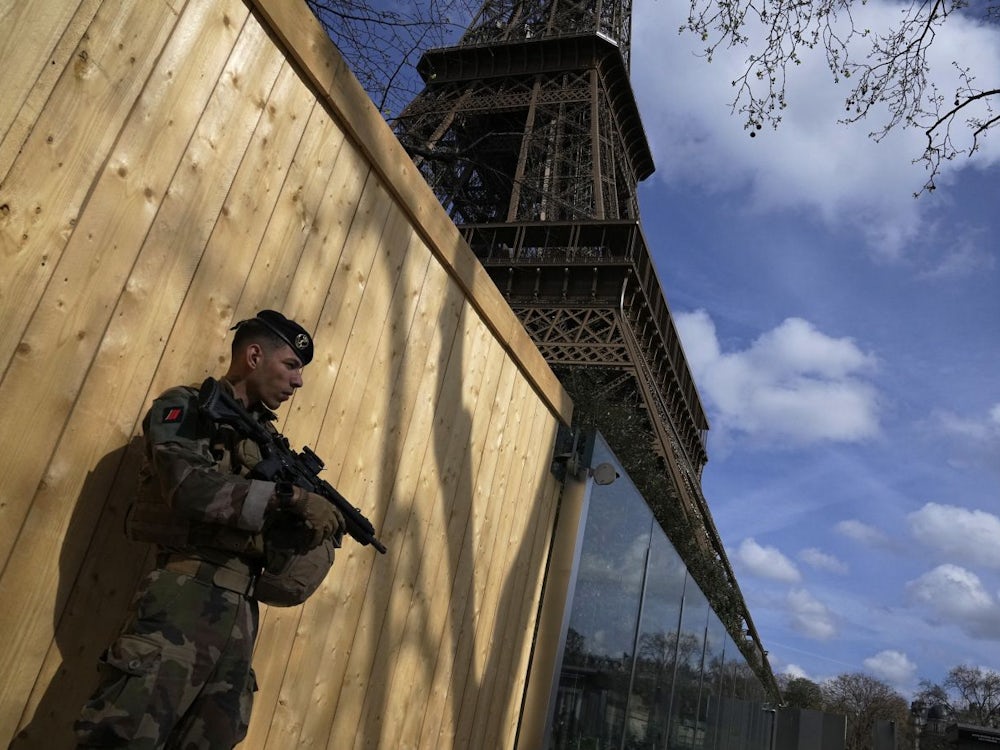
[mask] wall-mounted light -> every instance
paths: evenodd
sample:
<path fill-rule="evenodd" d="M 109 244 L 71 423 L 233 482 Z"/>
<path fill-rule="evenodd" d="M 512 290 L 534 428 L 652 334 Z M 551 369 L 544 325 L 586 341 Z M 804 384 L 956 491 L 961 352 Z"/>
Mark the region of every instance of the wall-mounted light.
<path fill-rule="evenodd" d="M 593 478 L 595 483 L 602 486 L 609 485 L 618 479 L 620 475 L 612 464 L 604 462 L 597 466 L 589 469 L 589 475 Z"/>

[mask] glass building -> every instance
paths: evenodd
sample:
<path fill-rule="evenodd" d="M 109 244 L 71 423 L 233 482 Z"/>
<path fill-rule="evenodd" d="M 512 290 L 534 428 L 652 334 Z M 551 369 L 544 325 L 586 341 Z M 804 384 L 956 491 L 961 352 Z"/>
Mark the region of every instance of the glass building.
<path fill-rule="evenodd" d="M 765 703 L 767 694 L 650 510 L 603 438 L 596 436 L 592 466 L 610 463 L 620 475 L 611 485 L 591 484 L 578 560 L 570 587 L 569 613 L 564 629 L 557 689 L 547 722 L 547 747 L 553 750 L 701 750 L 756 750 L 770 747 L 774 714 Z"/>

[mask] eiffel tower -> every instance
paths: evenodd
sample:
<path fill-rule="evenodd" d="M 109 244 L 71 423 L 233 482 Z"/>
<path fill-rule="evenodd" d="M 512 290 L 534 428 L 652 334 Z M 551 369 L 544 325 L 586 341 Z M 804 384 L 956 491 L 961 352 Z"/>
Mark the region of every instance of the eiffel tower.
<path fill-rule="evenodd" d="M 630 83 L 631 0 L 486 0 L 457 45 L 428 51 L 417 66 L 426 86 L 394 122 L 397 136 L 576 402 L 578 412 L 597 391 L 608 402 L 624 403 L 643 416 L 641 445 L 623 440 L 613 443 L 607 425 L 597 425 L 629 470 L 629 454 L 650 452 L 672 488 L 669 504 L 644 495 L 678 550 L 678 530 L 665 506 L 679 507 L 698 548 L 721 575 L 739 613 L 729 621 L 750 620 L 701 489 L 708 423 L 659 282 L 640 222 L 636 185 L 655 170 Z"/>

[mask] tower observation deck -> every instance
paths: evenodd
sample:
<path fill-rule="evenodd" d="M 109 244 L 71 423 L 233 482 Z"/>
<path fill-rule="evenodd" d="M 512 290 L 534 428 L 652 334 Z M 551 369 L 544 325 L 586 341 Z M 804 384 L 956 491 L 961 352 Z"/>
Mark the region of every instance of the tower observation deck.
<path fill-rule="evenodd" d="M 630 83 L 631 0 L 486 0 L 457 45 L 428 51 L 417 66 L 426 86 L 394 122 L 398 137 L 577 404 L 577 412 L 605 435 L 729 630 L 749 629 L 758 664 L 767 663 L 701 489 L 701 472 L 707 460 L 708 421 L 687 363 L 640 222 L 636 185 L 654 172 L 654 164 Z"/>

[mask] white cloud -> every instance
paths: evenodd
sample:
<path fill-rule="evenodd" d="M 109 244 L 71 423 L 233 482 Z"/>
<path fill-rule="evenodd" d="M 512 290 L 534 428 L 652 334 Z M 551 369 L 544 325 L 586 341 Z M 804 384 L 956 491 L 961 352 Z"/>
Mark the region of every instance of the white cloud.
<path fill-rule="evenodd" d="M 919 275 L 929 280 L 961 278 L 975 273 L 992 271 L 996 266 L 996 257 L 989 242 L 985 240 L 986 234 L 983 228 L 967 228 L 955 226 L 947 243 L 946 251 L 924 272 Z"/>
<path fill-rule="evenodd" d="M 875 655 L 864 660 L 864 666 L 876 676 L 887 681 L 896 686 L 903 686 L 911 684 L 916 673 L 917 665 L 909 659 L 905 653 L 893 650 L 884 650 Z"/>
<path fill-rule="evenodd" d="M 787 93 L 788 107 L 776 132 L 767 127 L 751 141 L 742 116 L 729 110 L 736 90 L 730 83 L 742 74 L 751 48 L 720 49 L 709 64 L 700 56 L 702 45 L 691 33 L 673 34 L 686 20 L 687 4 L 641 1 L 634 3 L 632 75 L 661 179 L 673 181 L 681 179 L 710 190 L 745 190 L 748 207 L 806 209 L 831 225 L 852 225 L 865 237 L 873 251 L 884 258 L 899 258 L 906 244 L 921 242 L 936 255 L 930 264 L 947 274 L 979 262 L 985 237 L 957 247 L 941 238 L 954 237 L 954 227 L 935 229 L 927 217 L 936 207 L 930 200 L 913 201 L 912 194 L 927 178 L 922 165 L 912 163 L 923 151 L 925 140 L 920 130 L 896 130 L 877 143 L 867 135 L 884 121 L 884 111 L 850 127 L 840 123 L 850 83 L 835 84 L 820 49 L 804 53 L 801 65 L 790 65 Z M 992 28 L 955 13 L 937 33 L 932 51 L 933 79 L 943 92 L 954 91 L 953 59 L 973 61 L 982 81 L 1000 79 L 1000 42 Z M 898 23 L 899 5 L 876 0 L 852 9 L 857 24 L 884 31 Z M 984 167 L 998 160 L 999 145 L 988 138 L 972 163 Z M 942 184 L 969 161 L 961 159 L 944 164 Z M 960 122 L 953 131 L 962 139 L 967 129 Z"/>
<path fill-rule="evenodd" d="M 928 502 L 919 510 L 909 514 L 908 521 L 911 533 L 919 541 L 951 559 L 970 564 L 976 564 L 1000 569 L 1000 545 L 996 544 L 1000 536 L 1000 517 L 988 512 Z"/>
<path fill-rule="evenodd" d="M 800 573 L 792 562 L 775 547 L 764 547 L 760 545 L 752 538 L 747 538 L 741 543 L 737 552 L 737 558 L 751 574 L 784 582 L 795 583 L 801 579 Z"/>
<path fill-rule="evenodd" d="M 929 621 L 935 624 L 955 624 L 974 638 L 1000 638 L 1000 610 L 995 599 L 983 586 L 979 578 L 972 572 L 954 564 L 943 564 L 907 584 L 906 589 L 911 598 L 927 610 Z"/>
<path fill-rule="evenodd" d="M 930 425 L 938 434 L 950 439 L 945 446 L 950 453 L 949 464 L 961 470 L 971 466 L 996 468 L 995 456 L 1000 449 L 1000 404 L 995 404 L 982 414 L 973 416 L 962 416 L 947 410 L 934 410 L 931 415 Z"/>
<path fill-rule="evenodd" d="M 835 529 L 838 533 L 865 544 L 873 546 L 877 546 L 885 544 L 888 540 L 885 534 L 879 530 L 856 519 L 849 519 L 836 524 Z"/>
<path fill-rule="evenodd" d="M 693 312 L 679 312 L 674 314 L 674 320 L 681 338 L 686 359 L 691 367 L 697 371 L 702 370 L 719 361 L 722 357 L 714 323 L 709 314 L 704 310 L 697 310 Z"/>
<path fill-rule="evenodd" d="M 595 546 L 582 555 L 580 563 L 580 577 L 597 584 L 608 584 L 618 588 L 636 588 L 640 585 L 649 543 L 648 535 L 637 535 L 623 555 L 609 555 L 606 550 Z"/>
<path fill-rule="evenodd" d="M 688 361 L 701 391 L 709 403 L 715 428 L 723 433 L 738 433 L 758 439 L 803 445 L 822 441 L 857 442 L 876 436 L 879 428 L 876 389 L 860 376 L 875 365 L 875 357 L 861 351 L 851 339 L 829 337 L 804 319 L 790 318 L 759 337 L 745 350 L 726 353 L 721 351 L 712 318 L 704 310 L 674 315 Z"/>
<path fill-rule="evenodd" d="M 824 604 L 803 589 L 796 589 L 789 593 L 786 600 L 787 609 L 791 616 L 793 629 L 804 635 L 819 640 L 826 640 L 836 635 L 836 628 L 832 614 Z"/>
<path fill-rule="evenodd" d="M 798 558 L 815 569 L 841 574 L 846 574 L 849 570 L 848 565 L 834 556 L 823 552 L 816 548 L 809 548 L 800 550 Z"/>
<path fill-rule="evenodd" d="M 995 406 L 986 419 L 979 419 L 962 417 L 952 412 L 944 410 L 935 411 L 933 415 L 934 420 L 939 428 L 948 434 L 967 439 L 974 442 L 984 442 L 996 435 L 1000 427 L 994 415 Z"/>

